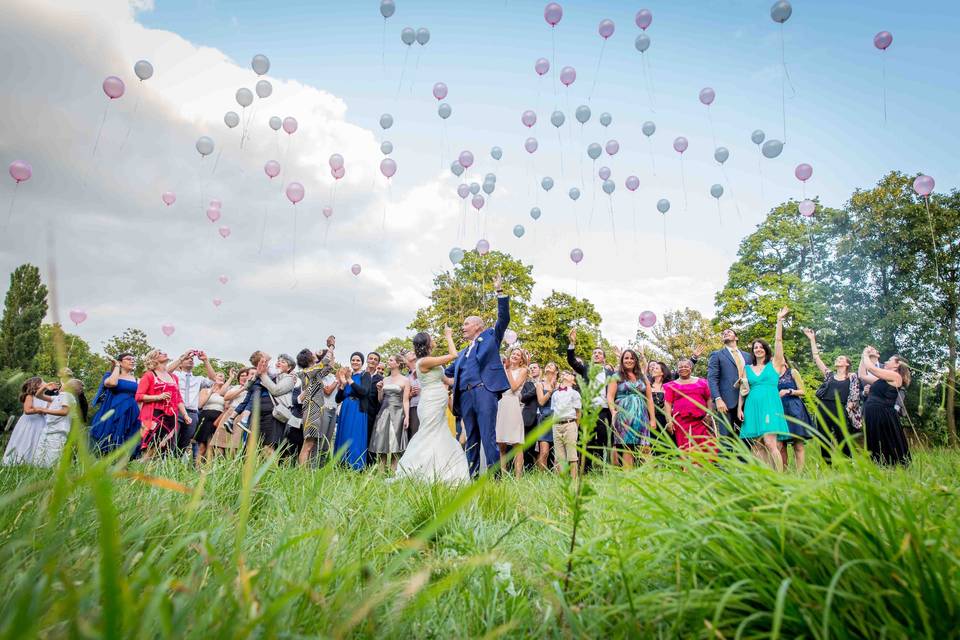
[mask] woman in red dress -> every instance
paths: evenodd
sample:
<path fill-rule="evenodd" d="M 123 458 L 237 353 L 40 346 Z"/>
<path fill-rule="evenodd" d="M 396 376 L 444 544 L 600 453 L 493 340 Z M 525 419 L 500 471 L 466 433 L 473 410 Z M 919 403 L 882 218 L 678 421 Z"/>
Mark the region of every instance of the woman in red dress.
<path fill-rule="evenodd" d="M 191 424 L 191 420 L 182 400 L 176 376 L 167 371 L 168 355 L 160 350 L 153 350 L 145 356 L 146 373 L 140 378 L 135 397 L 141 405 L 140 417 L 141 425 L 141 448 L 143 452 L 143 459 L 148 459 L 157 451 L 164 452 L 171 441 L 175 441 L 176 422 L 176 413 L 179 411 L 185 424 Z"/>
<path fill-rule="evenodd" d="M 711 398 L 709 385 L 706 379 L 691 376 L 693 365 L 689 359 L 683 359 L 678 364 L 678 378 L 664 386 L 665 404 L 665 412 L 668 417 L 668 427 L 675 435 L 678 447 L 683 451 L 695 450 L 716 452 L 717 448 L 716 434 L 708 423 Z"/>

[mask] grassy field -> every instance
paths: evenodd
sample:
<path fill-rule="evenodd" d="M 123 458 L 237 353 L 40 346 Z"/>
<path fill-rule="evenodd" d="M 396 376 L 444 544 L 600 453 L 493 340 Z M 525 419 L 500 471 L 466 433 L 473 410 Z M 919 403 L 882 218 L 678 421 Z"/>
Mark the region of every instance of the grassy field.
<path fill-rule="evenodd" d="M 231 637 L 380 637 L 933 638 L 960 637 L 960 455 L 954 451 L 920 452 L 910 469 L 880 470 L 864 458 L 826 469 L 815 456 L 805 473 L 779 475 L 754 463 L 695 466 L 668 454 L 634 471 L 608 470 L 588 476 L 578 493 L 576 484 L 552 474 L 533 473 L 519 481 L 485 479 L 461 489 L 389 481 L 379 473 L 359 474 L 329 467 L 316 471 L 285 468 L 249 460 L 220 461 L 201 475 L 173 460 L 122 467 L 113 459 L 92 460 L 82 450 L 55 470 L 0 468 L 0 620 L 2 637 L 212 638 Z"/>

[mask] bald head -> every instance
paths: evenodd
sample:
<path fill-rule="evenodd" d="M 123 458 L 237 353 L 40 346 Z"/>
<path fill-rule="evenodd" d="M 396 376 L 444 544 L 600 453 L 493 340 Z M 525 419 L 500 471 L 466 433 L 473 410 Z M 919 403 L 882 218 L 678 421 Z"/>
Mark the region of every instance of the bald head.
<path fill-rule="evenodd" d="M 462 333 L 464 338 L 471 341 L 482 332 L 484 328 L 482 319 L 478 316 L 469 316 L 463 320 Z"/>

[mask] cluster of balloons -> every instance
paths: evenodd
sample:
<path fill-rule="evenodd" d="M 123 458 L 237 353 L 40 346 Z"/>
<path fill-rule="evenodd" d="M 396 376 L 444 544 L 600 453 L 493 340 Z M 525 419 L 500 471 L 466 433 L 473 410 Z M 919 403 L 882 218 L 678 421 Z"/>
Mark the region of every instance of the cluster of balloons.
<path fill-rule="evenodd" d="M 401 40 L 403 44 L 410 46 L 415 42 L 423 46 L 429 42 L 431 36 L 429 30 L 426 28 L 422 27 L 415 30 L 409 27 L 406 27 L 401 30 Z"/>
<path fill-rule="evenodd" d="M 652 23 L 652 12 L 647 9 L 640 9 L 635 16 L 635 23 L 642 31 L 635 40 L 635 47 L 641 54 L 647 51 L 651 44 L 651 40 L 646 31 Z"/>

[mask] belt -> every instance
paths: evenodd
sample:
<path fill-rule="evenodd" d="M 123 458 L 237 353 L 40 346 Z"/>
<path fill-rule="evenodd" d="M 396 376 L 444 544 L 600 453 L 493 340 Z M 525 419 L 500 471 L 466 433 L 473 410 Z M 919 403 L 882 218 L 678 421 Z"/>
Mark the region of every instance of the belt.
<path fill-rule="evenodd" d="M 461 391 L 469 391 L 479 387 L 483 387 L 484 385 L 481 381 L 480 383 L 470 384 L 467 385 L 466 388 L 461 389 Z"/>
<path fill-rule="evenodd" d="M 556 423 L 556 424 L 561 425 L 573 423 L 577 423 L 575 418 L 571 418 L 571 419 L 562 420 Z"/>

